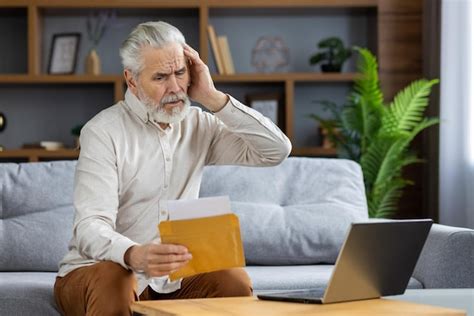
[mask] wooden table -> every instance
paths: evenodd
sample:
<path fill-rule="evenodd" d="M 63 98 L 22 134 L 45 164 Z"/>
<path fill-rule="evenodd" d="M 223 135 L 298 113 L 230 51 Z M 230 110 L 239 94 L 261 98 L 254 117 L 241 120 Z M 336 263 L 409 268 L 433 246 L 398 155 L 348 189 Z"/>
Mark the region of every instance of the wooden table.
<path fill-rule="evenodd" d="M 341 303 L 323 305 L 266 301 L 259 300 L 255 297 L 235 297 L 233 298 L 199 299 L 177 300 L 147 301 L 136 302 L 132 306 L 133 311 L 147 315 L 174 316 L 186 315 L 201 316 L 258 316 L 298 316 L 302 315 L 306 316 L 315 315 L 361 315 L 466 315 L 465 311 L 399 301 L 386 299 L 378 299 Z"/>

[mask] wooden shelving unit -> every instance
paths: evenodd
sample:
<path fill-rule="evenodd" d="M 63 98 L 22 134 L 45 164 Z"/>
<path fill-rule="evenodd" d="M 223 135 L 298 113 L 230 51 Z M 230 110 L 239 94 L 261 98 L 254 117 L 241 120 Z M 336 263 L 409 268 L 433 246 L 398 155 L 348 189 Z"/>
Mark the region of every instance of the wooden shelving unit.
<path fill-rule="evenodd" d="M 111 8 L 124 9 L 128 8 L 141 9 L 178 9 L 182 8 L 195 9 L 198 15 L 199 31 L 199 46 L 200 56 L 205 62 L 209 62 L 210 54 L 208 44 L 207 26 L 210 22 L 210 9 L 253 9 L 330 8 L 339 9 L 364 8 L 377 10 L 379 0 L 277 0 L 273 1 L 263 0 L 177 0 L 173 1 L 161 0 L 52 0 L 2 0 L 0 4 L 0 8 L 21 8 L 26 9 L 28 48 L 27 58 L 28 70 L 26 74 L 0 74 L 0 85 L 19 85 L 24 84 L 31 85 L 51 84 L 66 85 L 97 85 L 108 84 L 113 86 L 115 102 L 123 99 L 125 84 L 121 74 L 92 76 L 88 75 L 49 75 L 41 73 L 43 31 L 42 22 L 45 12 L 50 9 L 89 9 Z M 283 84 L 285 107 L 285 120 L 283 128 L 290 140 L 294 140 L 295 134 L 294 129 L 295 85 L 299 83 L 351 83 L 356 77 L 355 73 L 294 73 L 274 73 L 270 74 L 250 73 L 238 73 L 234 75 L 221 75 L 213 74 L 213 78 L 216 83 L 224 83 L 228 84 L 279 83 Z M 0 153 L 0 157 L 7 158 L 28 157 L 28 161 L 37 161 L 44 158 L 56 158 L 62 155 L 66 158 L 72 158 L 77 157 L 77 151 L 68 150 L 52 151 L 24 150 L 7 150 Z M 302 156 L 336 156 L 335 150 L 315 147 L 307 148 L 294 148 L 292 154 Z"/>

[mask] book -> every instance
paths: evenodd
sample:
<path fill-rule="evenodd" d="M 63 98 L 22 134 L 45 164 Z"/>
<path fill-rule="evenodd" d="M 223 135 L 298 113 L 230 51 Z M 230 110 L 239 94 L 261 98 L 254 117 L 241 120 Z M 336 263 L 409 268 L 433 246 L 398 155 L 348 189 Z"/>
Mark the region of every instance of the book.
<path fill-rule="evenodd" d="M 226 74 L 235 74 L 235 71 L 230 49 L 228 42 L 227 36 L 218 36 L 217 41 L 222 54 L 223 63 L 224 65 L 224 69 Z"/>
<path fill-rule="evenodd" d="M 218 44 L 217 38 L 214 27 L 212 25 L 208 25 L 208 33 L 211 46 L 216 63 L 217 69 L 219 74 L 225 74 L 224 64 L 223 66 L 221 51 Z"/>

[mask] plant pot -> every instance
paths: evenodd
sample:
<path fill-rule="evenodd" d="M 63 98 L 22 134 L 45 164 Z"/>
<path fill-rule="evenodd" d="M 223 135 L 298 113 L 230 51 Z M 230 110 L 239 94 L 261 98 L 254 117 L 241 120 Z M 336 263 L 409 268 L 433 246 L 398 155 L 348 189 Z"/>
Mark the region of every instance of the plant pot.
<path fill-rule="evenodd" d="M 341 72 L 341 66 L 343 65 L 333 64 L 322 64 L 321 67 L 321 71 L 324 72 Z"/>
<path fill-rule="evenodd" d="M 95 49 L 91 49 L 89 53 L 86 58 L 85 65 L 85 70 L 86 74 L 93 75 L 99 75 L 101 72 L 101 62 L 99 57 Z"/>
<path fill-rule="evenodd" d="M 323 148 L 328 149 L 337 148 L 337 144 L 336 144 L 332 141 L 328 135 L 329 134 L 327 129 L 326 128 L 318 127 L 318 130 L 320 138 L 320 146 Z M 336 138 L 339 139 L 340 137 L 340 129 L 336 128 L 334 130 Z"/>

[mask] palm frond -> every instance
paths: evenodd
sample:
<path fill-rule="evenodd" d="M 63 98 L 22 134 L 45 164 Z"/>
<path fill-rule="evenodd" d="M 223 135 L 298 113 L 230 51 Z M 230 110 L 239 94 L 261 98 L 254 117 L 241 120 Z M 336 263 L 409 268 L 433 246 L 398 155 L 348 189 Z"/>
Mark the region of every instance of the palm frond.
<path fill-rule="evenodd" d="M 378 75 L 378 64 L 375 56 L 367 49 L 358 47 L 353 48 L 359 53 L 359 57 L 357 61 L 357 70 L 362 75 L 355 79 L 354 90 L 357 94 L 365 98 L 371 108 L 377 111 L 381 111 L 383 107 L 383 95 L 380 87 L 380 83 Z"/>
<path fill-rule="evenodd" d="M 403 193 L 402 189 L 409 183 L 402 179 L 395 179 L 387 184 L 381 185 L 374 189 L 370 205 L 371 205 L 370 213 L 371 217 L 379 218 L 384 217 L 389 217 L 395 213 L 396 213 L 398 206 L 398 201 Z"/>
<path fill-rule="evenodd" d="M 424 112 L 428 104 L 430 91 L 433 85 L 439 82 L 438 80 L 432 80 L 430 81 L 423 79 L 414 82 L 398 93 L 388 108 L 384 111 L 382 120 L 383 132 L 392 135 L 408 133 L 420 123 L 424 116 Z"/>
<path fill-rule="evenodd" d="M 380 168 L 393 141 L 379 139 L 378 141 L 373 141 L 368 147 L 366 152 L 362 153 L 360 161 L 361 167 L 363 171 L 364 180 L 366 184 L 366 190 L 370 191 L 377 178 Z"/>
<path fill-rule="evenodd" d="M 369 142 L 377 133 L 381 124 L 383 109 L 383 96 L 380 88 L 380 84 L 378 76 L 378 66 L 375 56 L 371 54 L 369 50 L 356 47 L 355 50 L 360 53 L 357 63 L 357 67 L 361 75 L 355 79 L 353 90 L 355 91 L 349 97 L 350 110 L 343 114 L 349 126 L 355 130 L 360 134 L 361 146 L 361 151 L 364 152 Z"/>

